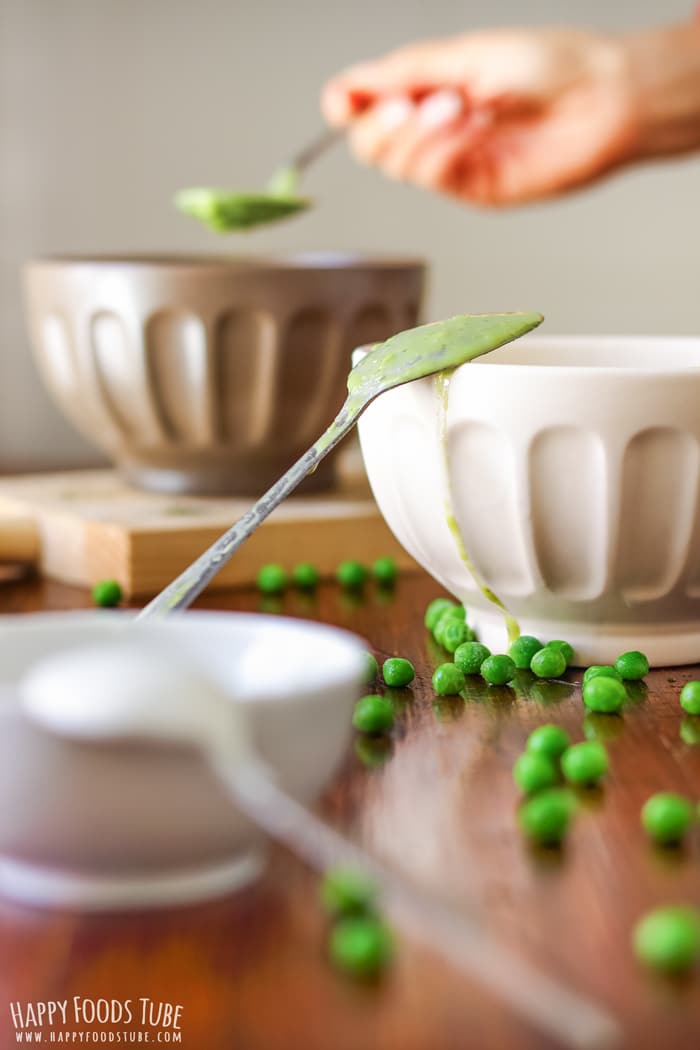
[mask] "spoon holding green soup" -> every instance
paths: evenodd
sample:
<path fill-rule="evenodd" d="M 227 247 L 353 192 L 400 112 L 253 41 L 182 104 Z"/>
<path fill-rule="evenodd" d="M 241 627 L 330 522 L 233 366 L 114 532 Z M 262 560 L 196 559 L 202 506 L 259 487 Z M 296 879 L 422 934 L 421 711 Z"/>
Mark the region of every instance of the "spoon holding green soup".
<path fill-rule="evenodd" d="M 321 436 L 257 502 L 252 508 L 142 610 L 138 617 L 163 617 L 176 610 L 187 608 L 247 538 L 352 429 L 363 412 L 373 400 L 385 392 L 411 381 L 451 370 L 517 338 L 539 325 L 543 319 L 540 313 L 514 312 L 497 314 L 463 315 L 404 331 L 375 346 L 350 371 L 347 382 L 348 394 L 335 419 Z"/>
<path fill-rule="evenodd" d="M 174 198 L 175 206 L 184 213 L 202 222 L 216 232 L 228 232 L 241 231 L 282 220 L 309 208 L 312 203 L 310 199 L 299 195 L 299 185 L 301 177 L 308 167 L 343 136 L 344 131 L 333 129 L 324 132 L 306 146 L 284 166 L 276 170 L 262 191 L 242 191 L 234 189 L 203 187 L 188 188 L 179 191 Z"/>

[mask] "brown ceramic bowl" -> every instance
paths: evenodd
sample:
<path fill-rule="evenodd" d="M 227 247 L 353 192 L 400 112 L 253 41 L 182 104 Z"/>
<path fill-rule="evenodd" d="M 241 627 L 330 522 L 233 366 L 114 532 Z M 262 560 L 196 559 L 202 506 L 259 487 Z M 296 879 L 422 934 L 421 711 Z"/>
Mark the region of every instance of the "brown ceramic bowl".
<path fill-rule="evenodd" d="M 326 427 L 342 404 L 352 349 L 418 323 L 426 267 L 420 260 L 309 255 L 285 259 L 208 257 L 54 258 L 30 262 L 25 269 L 25 296 L 31 338 L 42 377 L 59 408 L 86 438 L 107 452 L 130 482 L 153 491 L 258 495 L 288 467 Z M 332 460 L 308 480 L 317 488 L 328 487 L 334 481 Z"/>

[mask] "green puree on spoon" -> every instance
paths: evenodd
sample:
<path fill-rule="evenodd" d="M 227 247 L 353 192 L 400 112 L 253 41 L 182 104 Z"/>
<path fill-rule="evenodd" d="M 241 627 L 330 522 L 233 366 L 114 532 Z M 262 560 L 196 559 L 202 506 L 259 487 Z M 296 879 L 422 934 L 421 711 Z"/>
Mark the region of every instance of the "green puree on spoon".
<path fill-rule="evenodd" d="M 323 133 L 303 149 L 287 164 L 275 171 L 262 191 L 243 191 L 203 187 L 183 189 L 176 194 L 174 200 L 175 206 L 184 213 L 202 222 L 216 232 L 222 233 L 248 229 L 282 220 L 311 207 L 313 201 L 299 195 L 299 183 L 302 175 L 309 166 L 331 146 L 342 138 L 343 133 L 336 128 Z"/>
<path fill-rule="evenodd" d="M 180 211 L 202 222 L 216 232 L 222 233 L 250 229 L 257 226 L 282 220 L 310 207 L 312 201 L 304 198 L 267 192 L 238 192 L 231 190 L 208 188 L 192 188 L 179 191 L 175 197 L 175 205 Z"/>
<path fill-rule="evenodd" d="M 140 617 L 161 617 L 188 606 L 246 539 L 352 429 L 366 407 L 385 392 L 417 379 L 455 368 L 517 338 L 539 325 L 543 318 L 538 313 L 505 313 L 490 315 L 462 315 L 398 333 L 373 348 L 352 368 L 347 381 L 348 394 L 336 417 L 327 429 L 287 472 L 260 498 L 256 504 L 175 580 L 140 612 Z"/>

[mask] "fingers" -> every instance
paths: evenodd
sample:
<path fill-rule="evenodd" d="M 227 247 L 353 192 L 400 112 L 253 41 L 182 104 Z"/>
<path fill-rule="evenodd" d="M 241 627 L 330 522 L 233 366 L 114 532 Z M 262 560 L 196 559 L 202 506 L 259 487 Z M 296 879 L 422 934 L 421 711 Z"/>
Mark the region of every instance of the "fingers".
<path fill-rule="evenodd" d="M 443 59 L 449 46 L 439 42 L 427 42 L 397 50 L 380 59 L 359 64 L 351 67 L 327 83 L 322 92 L 321 109 L 327 121 L 336 126 L 344 126 L 354 117 L 381 99 L 403 96 L 415 101 L 431 90 L 453 82 Z"/>

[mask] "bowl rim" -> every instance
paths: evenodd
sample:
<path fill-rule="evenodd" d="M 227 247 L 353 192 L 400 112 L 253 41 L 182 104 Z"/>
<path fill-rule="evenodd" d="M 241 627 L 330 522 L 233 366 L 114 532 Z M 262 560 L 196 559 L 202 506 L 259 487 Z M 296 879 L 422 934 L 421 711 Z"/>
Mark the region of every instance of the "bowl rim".
<path fill-rule="evenodd" d="M 487 354 L 469 363 L 492 372 L 498 369 L 498 374 L 514 375 L 526 368 L 529 375 L 543 376 L 608 377 L 615 378 L 700 376 L 700 336 L 689 335 L 613 334 L 549 334 L 529 333 L 513 343 L 521 350 L 540 349 L 553 352 L 558 348 L 577 351 L 583 356 L 587 352 L 599 351 L 606 347 L 628 352 L 638 349 L 658 351 L 660 358 L 659 362 L 601 364 L 580 362 L 564 363 L 533 363 L 526 360 L 491 360 Z M 697 364 L 682 361 L 665 362 L 662 355 L 669 348 L 682 351 L 697 351 Z M 505 344 L 501 349 L 507 352 L 509 344 Z"/>
<path fill-rule="evenodd" d="M 307 272 L 328 272 L 361 271 L 365 269 L 427 271 L 429 264 L 427 259 L 421 256 L 332 251 L 304 252 L 274 255 L 163 252 L 145 253 L 140 252 L 90 253 L 52 253 L 27 259 L 22 266 L 26 274 L 45 268 L 50 270 L 95 267 L 99 269 L 148 269 L 176 273 L 187 271 L 248 272 L 258 271 Z"/>
<path fill-rule="evenodd" d="M 260 689 L 250 688 L 234 699 L 247 707 L 260 708 L 300 704 L 316 696 L 324 697 L 354 681 L 359 684 L 363 671 L 363 655 L 367 647 L 363 639 L 347 630 L 317 621 L 262 613 L 219 610 L 194 609 L 185 611 L 160 620 L 146 620 L 137 628 L 155 639 L 171 630 L 187 631 L 186 620 L 195 620 L 200 631 L 209 623 L 219 630 L 227 626 L 243 630 L 254 626 L 258 634 L 250 644 L 257 645 L 259 639 L 265 638 L 273 648 L 275 637 L 291 631 L 297 636 L 308 635 L 309 649 L 314 649 L 325 640 L 336 653 L 335 661 L 326 660 L 323 674 L 316 674 L 310 681 L 290 686 L 288 690 L 272 689 L 262 683 Z M 137 618 L 138 610 L 92 610 L 88 609 L 9 614 L 3 618 L 2 638 L 30 634 L 35 625 L 48 632 L 70 629 L 75 630 L 75 639 L 68 644 L 76 646 L 98 644 L 112 635 L 108 627 L 126 627 Z M 81 637 L 81 629 L 97 623 L 106 627 L 106 636 L 100 639 L 101 633 Z M 0 685 L 6 681 L 0 672 Z"/>

